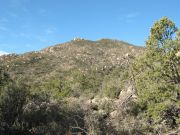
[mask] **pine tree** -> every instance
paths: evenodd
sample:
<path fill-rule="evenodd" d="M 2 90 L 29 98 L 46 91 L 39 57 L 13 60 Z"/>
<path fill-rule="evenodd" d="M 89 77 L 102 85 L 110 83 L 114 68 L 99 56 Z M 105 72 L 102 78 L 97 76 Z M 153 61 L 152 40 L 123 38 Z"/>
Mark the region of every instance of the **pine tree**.
<path fill-rule="evenodd" d="M 180 92 L 180 67 L 179 63 L 180 61 L 180 57 L 175 55 L 180 51 L 180 34 L 176 31 L 178 30 L 173 22 L 166 17 L 163 18 L 156 22 L 151 29 L 149 38 L 146 43 L 146 49 L 143 56 L 134 62 L 133 68 L 136 74 L 135 78 L 137 91 L 139 98 L 139 103 L 143 109 L 147 112 L 147 116 L 152 118 L 156 121 L 161 121 L 162 119 L 161 115 L 163 111 L 172 106 L 178 108 L 180 104 L 179 99 L 178 101 L 177 96 Z"/>

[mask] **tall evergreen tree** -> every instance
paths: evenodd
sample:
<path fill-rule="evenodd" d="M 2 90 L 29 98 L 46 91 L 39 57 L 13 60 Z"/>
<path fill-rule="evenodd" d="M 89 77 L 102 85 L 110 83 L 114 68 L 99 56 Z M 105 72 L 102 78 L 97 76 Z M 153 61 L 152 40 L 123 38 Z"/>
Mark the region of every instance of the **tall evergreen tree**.
<path fill-rule="evenodd" d="M 180 57 L 175 56 L 180 50 L 179 37 L 179 33 L 176 34 L 177 30 L 178 30 L 173 22 L 166 17 L 164 17 L 158 21 L 152 26 L 149 37 L 146 43 L 146 50 L 143 56 L 135 62 L 133 66 L 136 73 L 136 76 L 135 76 L 137 92 L 139 97 L 139 102 L 142 108 L 142 109 L 146 110 L 148 116 L 153 118 L 156 121 L 162 120 L 161 114 L 165 110 L 170 106 L 174 106 L 175 108 L 179 108 L 179 100 L 177 100 L 177 96 L 180 91 L 180 73 L 179 66 Z"/>

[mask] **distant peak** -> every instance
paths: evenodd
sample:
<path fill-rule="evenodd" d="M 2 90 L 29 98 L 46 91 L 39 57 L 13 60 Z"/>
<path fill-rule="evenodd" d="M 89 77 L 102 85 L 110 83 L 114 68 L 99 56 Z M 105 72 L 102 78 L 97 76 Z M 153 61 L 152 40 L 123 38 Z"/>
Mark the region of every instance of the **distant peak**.
<path fill-rule="evenodd" d="M 72 41 L 81 41 L 86 39 L 80 37 L 76 37 L 72 39 L 74 40 Z"/>
<path fill-rule="evenodd" d="M 0 51 L 0 56 L 4 55 L 8 55 L 9 53 L 2 51 Z"/>

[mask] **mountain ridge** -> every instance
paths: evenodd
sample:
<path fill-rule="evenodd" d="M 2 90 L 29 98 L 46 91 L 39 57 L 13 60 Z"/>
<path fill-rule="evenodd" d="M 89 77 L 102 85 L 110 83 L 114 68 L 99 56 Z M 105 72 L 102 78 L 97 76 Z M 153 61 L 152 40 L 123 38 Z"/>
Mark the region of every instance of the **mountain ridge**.
<path fill-rule="evenodd" d="M 7 55 L 10 54 L 4 51 L 0 51 L 0 56 L 5 55 Z"/>
<path fill-rule="evenodd" d="M 56 44 L 55 46 L 51 46 L 47 48 L 43 49 L 39 51 L 29 52 L 22 54 L 19 55 L 15 54 L 11 54 L 4 56 L 2 56 L 0 60 L 1 62 L 1 66 L 5 66 L 11 72 L 17 71 L 15 72 L 17 73 L 13 75 L 27 73 L 31 76 L 32 74 L 36 74 L 41 72 L 48 73 L 56 71 L 64 72 L 75 68 L 85 72 L 87 70 L 94 70 L 106 67 L 111 67 L 115 66 L 120 65 L 123 60 L 125 56 L 125 55 L 129 54 L 135 57 L 144 50 L 144 48 L 135 46 L 122 41 L 106 39 L 102 39 L 97 41 L 93 41 L 82 39 L 76 39 L 60 44 Z M 49 71 L 46 70 L 49 68 Z"/>
<path fill-rule="evenodd" d="M 47 93 L 53 90 L 55 86 L 59 89 L 59 80 L 66 84 L 68 84 L 68 88 L 71 89 L 70 95 L 82 95 L 82 93 L 91 93 L 94 95 L 102 89 L 101 87 L 106 87 L 106 78 L 110 75 L 115 76 L 117 82 L 121 82 L 121 78 L 127 74 L 129 64 L 133 62 L 135 58 L 139 55 L 144 51 L 144 47 L 138 47 L 121 41 L 106 39 L 95 41 L 86 40 L 82 39 L 78 39 L 68 42 L 64 43 L 53 46 L 37 51 L 25 53 L 20 55 L 14 54 L 5 55 L 0 57 L 0 67 L 4 67 L 12 78 L 14 80 L 21 80 L 27 84 L 27 85 L 31 86 L 34 91 L 41 89 L 46 89 Z M 113 97 L 118 95 L 118 94 L 124 87 L 119 84 L 114 84 L 110 87 L 120 87 L 116 89 L 118 92 L 114 91 Z M 53 86 L 53 88 L 49 88 L 47 85 L 50 83 L 56 83 L 49 86 Z M 122 83 L 127 83 L 126 81 Z"/>

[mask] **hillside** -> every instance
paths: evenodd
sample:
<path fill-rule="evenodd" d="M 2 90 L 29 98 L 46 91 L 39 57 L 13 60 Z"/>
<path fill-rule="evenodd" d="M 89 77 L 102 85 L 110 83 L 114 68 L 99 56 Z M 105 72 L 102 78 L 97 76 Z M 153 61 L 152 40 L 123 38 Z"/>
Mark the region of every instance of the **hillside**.
<path fill-rule="evenodd" d="M 5 67 L 9 73 L 14 79 L 17 78 L 26 79 L 30 83 L 36 83 L 39 85 L 46 81 L 48 81 L 56 76 L 61 76 L 61 78 L 70 80 L 72 77 L 71 73 L 78 72 L 83 74 L 87 74 L 91 72 L 101 73 L 105 75 L 109 74 L 115 69 L 119 67 L 127 67 L 128 63 L 127 59 L 130 59 L 125 55 L 130 55 L 136 57 L 139 53 L 143 51 L 143 47 L 138 47 L 121 41 L 106 39 L 95 41 L 86 40 L 82 39 L 77 39 L 61 44 L 57 44 L 57 45 L 46 48 L 38 52 L 31 52 L 20 55 L 13 54 L 4 56 L 3 55 L 0 59 L 1 66 Z"/>
<path fill-rule="evenodd" d="M 106 132 L 115 134 L 121 130 L 120 125 L 116 123 L 121 119 L 117 120 L 119 113 L 118 109 L 123 108 L 124 103 L 128 102 L 134 92 L 131 88 L 132 85 L 131 80 L 131 74 L 129 71 L 129 66 L 135 59 L 139 55 L 144 51 L 144 47 L 138 47 L 121 41 L 108 39 L 102 39 L 97 41 L 93 41 L 82 39 L 75 39 L 71 41 L 46 48 L 36 52 L 30 52 L 19 55 L 16 54 L 4 55 L 0 57 L 0 67 L 1 79 L 0 88 L 3 86 L 0 90 L 0 95 L 6 88 L 7 82 L 19 85 L 24 90 L 28 89 L 31 94 L 26 97 L 26 91 L 21 91 L 20 93 L 25 94 L 12 101 L 13 97 L 7 97 L 11 100 L 9 104 L 14 104 L 23 101 L 23 97 L 29 99 L 23 109 L 24 113 L 28 113 L 28 118 L 32 114 L 34 121 L 38 123 L 39 115 L 45 116 L 49 120 L 53 120 L 56 126 L 55 129 L 58 129 L 55 134 L 64 134 L 69 130 L 75 134 L 79 134 L 80 130 L 84 134 L 80 129 L 76 130 L 69 128 L 72 126 L 77 126 L 82 129 L 98 127 L 98 129 L 94 129 L 95 132 L 99 132 L 98 135 L 103 134 Z M 13 89 L 12 93 L 19 93 L 18 87 L 12 85 Z M 116 130 L 107 125 L 108 122 L 120 129 Z M 47 130 L 48 134 L 52 134 L 53 131 Z M 50 122 L 45 122 L 44 125 L 52 124 Z M 34 131 L 35 133 L 31 132 L 32 135 L 40 131 Z M 55 107 L 56 111 L 53 111 L 53 107 Z M 59 122 L 57 117 L 61 118 Z M 41 122 L 44 118 L 40 118 Z M 107 130 L 102 128 L 107 127 Z M 46 109 L 43 111 L 40 109 Z M 79 117 L 83 117 L 80 120 Z"/>
<path fill-rule="evenodd" d="M 100 135 L 158 135 L 169 134 L 178 135 L 180 132 L 180 38 L 180 32 L 173 22 L 166 17 L 163 17 L 152 26 L 149 37 L 146 42 L 146 48 L 135 46 L 122 41 L 107 39 L 102 39 L 97 41 L 93 41 L 77 38 L 71 41 L 46 48 L 39 51 L 22 54 L 12 54 L 0 56 L 0 134 L 5 135 Z"/>
<path fill-rule="evenodd" d="M 39 51 L 20 54 L 12 54 L 0 56 L 0 69 L 1 73 L 0 92 L 3 102 L 0 102 L 0 106 L 4 111 L 2 110 L 4 117 L 7 121 L 11 121 L 11 115 L 6 117 L 11 111 L 15 104 L 20 107 L 23 112 L 18 112 L 17 118 L 19 114 L 23 115 L 19 118 L 22 123 L 26 122 L 30 127 L 23 126 L 25 133 L 27 128 L 30 134 L 47 133 L 50 135 L 54 132 L 61 135 L 82 134 L 102 135 L 107 134 L 107 135 L 154 134 L 158 132 L 166 133 L 171 132 L 175 134 L 179 132 L 179 107 L 178 109 L 179 101 L 179 72 L 179 66 L 177 63 L 177 70 L 171 77 L 167 78 L 164 74 L 165 70 L 170 76 L 172 72 L 171 70 L 166 70 L 166 64 L 163 68 L 163 60 L 167 62 L 165 58 L 169 57 L 178 63 L 179 61 L 178 49 L 172 56 L 168 53 L 163 55 L 150 51 L 146 48 L 135 46 L 122 41 L 107 39 L 102 39 L 97 41 L 93 41 L 82 39 L 75 39 L 71 41 L 46 48 Z M 159 61 L 161 61 L 163 70 L 159 70 Z M 8 107 L 1 106 L 6 103 Z M 23 102 L 24 106 L 21 106 L 20 102 Z M 35 128 L 36 131 L 29 130 Z M 44 117 L 47 121 L 43 121 Z M 43 130 L 43 125 L 46 128 Z M 15 109 L 13 112 L 16 113 Z M 174 83 L 169 83 L 171 81 Z"/>
<path fill-rule="evenodd" d="M 137 47 L 127 43 L 119 41 L 114 40 L 104 39 L 98 41 L 80 40 L 76 39 L 66 43 L 56 45 L 42 50 L 38 52 L 31 52 L 20 55 L 13 54 L 11 55 L 1 57 L 1 61 L 5 65 L 9 67 L 9 70 L 12 70 L 15 66 L 17 70 L 20 67 L 27 67 L 27 68 L 33 64 L 34 64 L 34 69 L 36 66 L 41 67 L 41 65 L 45 64 L 51 68 L 50 72 L 54 70 L 55 69 L 68 70 L 74 68 L 79 68 L 82 70 L 91 69 L 106 66 L 110 67 L 111 66 L 120 65 L 122 61 L 122 59 L 127 53 L 132 55 L 135 56 L 144 48 L 140 47 Z"/>

